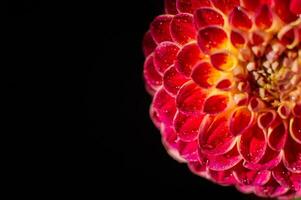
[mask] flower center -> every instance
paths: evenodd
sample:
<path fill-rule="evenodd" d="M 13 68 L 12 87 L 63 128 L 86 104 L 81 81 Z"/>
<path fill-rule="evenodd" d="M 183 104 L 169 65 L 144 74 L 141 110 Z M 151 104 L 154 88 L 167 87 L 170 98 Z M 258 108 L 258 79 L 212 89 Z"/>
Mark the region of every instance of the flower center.
<path fill-rule="evenodd" d="M 279 37 L 280 32 L 275 36 L 270 37 L 268 44 L 259 46 L 251 47 L 252 51 L 252 59 L 246 66 L 249 76 L 251 88 L 252 92 L 253 92 L 264 101 L 273 107 L 278 107 L 284 104 L 288 105 L 290 107 L 301 102 L 301 45 L 299 42 L 299 33 L 295 33 L 293 28 L 285 30 L 287 35 L 280 40 Z M 300 26 L 301 22 L 299 18 L 291 27 L 296 26 Z"/>

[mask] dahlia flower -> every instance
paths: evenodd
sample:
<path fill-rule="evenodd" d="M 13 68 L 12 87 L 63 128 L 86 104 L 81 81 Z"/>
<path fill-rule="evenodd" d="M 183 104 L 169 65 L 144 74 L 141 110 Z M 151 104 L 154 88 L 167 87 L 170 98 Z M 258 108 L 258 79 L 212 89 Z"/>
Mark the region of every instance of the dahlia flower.
<path fill-rule="evenodd" d="M 301 0 L 165 0 L 165 13 L 155 18 L 143 40 L 143 48 L 146 59 L 144 65 L 144 77 L 147 90 L 153 98 L 150 110 L 151 119 L 160 130 L 163 143 L 170 155 L 177 160 L 186 163 L 193 173 L 224 186 L 233 185 L 240 191 L 246 193 L 254 193 L 258 196 L 283 199 L 291 199 L 301 197 L 301 19 Z"/>

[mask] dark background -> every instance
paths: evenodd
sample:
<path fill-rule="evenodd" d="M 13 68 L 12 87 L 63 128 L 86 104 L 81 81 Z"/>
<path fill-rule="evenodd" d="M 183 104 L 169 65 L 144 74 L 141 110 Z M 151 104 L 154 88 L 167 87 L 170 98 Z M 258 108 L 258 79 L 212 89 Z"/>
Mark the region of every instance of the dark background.
<path fill-rule="evenodd" d="M 8 1 L 8 8 L 5 13 L 8 21 L 8 40 L 11 44 L 7 54 L 13 53 L 10 58 L 8 86 L 11 96 L 9 100 L 17 105 L 8 119 L 28 117 L 27 113 L 35 114 L 34 122 L 23 124 L 27 128 L 39 132 L 40 136 L 33 141 L 35 148 L 28 144 L 31 160 L 41 159 L 51 170 L 40 171 L 53 177 L 56 184 L 65 186 L 59 188 L 64 190 L 71 185 L 97 197 L 101 197 L 106 191 L 111 195 L 119 194 L 130 197 L 137 196 L 140 190 L 147 195 L 156 195 L 161 194 L 176 197 L 181 194 L 189 198 L 196 196 L 197 199 L 256 199 L 255 197 L 241 194 L 232 187 L 221 187 L 192 174 L 184 164 L 180 164 L 169 157 L 161 144 L 159 131 L 153 126 L 148 113 L 151 97 L 145 92 L 142 74 L 144 58 L 141 46 L 142 38 L 153 18 L 163 12 L 163 0 L 117 1 L 88 1 L 59 3 L 24 0 L 25 1 Z M 29 140 L 30 135 L 17 137 L 20 143 L 22 139 Z M 20 154 L 19 159 L 23 158 L 25 154 Z M 36 153 L 43 149 L 45 153 Z M 41 175 L 41 181 L 46 177 Z M 50 144 L 45 140 L 54 142 Z M 22 98 L 21 104 L 18 98 Z M 114 192 L 108 192 L 111 188 Z"/>

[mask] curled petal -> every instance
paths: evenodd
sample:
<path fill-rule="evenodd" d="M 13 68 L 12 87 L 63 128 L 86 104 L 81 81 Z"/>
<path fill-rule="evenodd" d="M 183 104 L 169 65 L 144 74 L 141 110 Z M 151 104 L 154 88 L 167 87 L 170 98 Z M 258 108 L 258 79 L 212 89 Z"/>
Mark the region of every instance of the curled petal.
<path fill-rule="evenodd" d="M 209 162 L 208 165 L 209 169 L 217 171 L 224 171 L 229 169 L 233 167 L 237 164 L 242 160 L 242 158 L 238 151 L 236 146 L 234 146 L 230 151 L 222 155 L 213 156 L 209 156 L 208 158 Z"/>
<path fill-rule="evenodd" d="M 259 128 L 256 123 L 254 126 L 248 129 L 242 134 L 238 144 L 238 149 L 240 153 L 246 161 L 252 163 L 256 163 L 260 161 L 260 160 L 264 155 L 267 145 L 265 135 L 261 128 Z"/>
<path fill-rule="evenodd" d="M 283 164 L 284 163 L 280 163 L 277 167 L 273 169 L 272 174 L 274 178 L 279 184 L 287 187 L 291 187 L 296 191 L 300 190 L 301 188 L 301 174 L 299 174 L 293 173 L 287 170 Z"/>
<path fill-rule="evenodd" d="M 143 50 L 144 54 L 146 57 L 154 51 L 157 45 L 156 44 L 152 37 L 151 33 L 150 32 L 149 30 L 144 36 L 143 41 Z"/>
<path fill-rule="evenodd" d="M 291 118 L 290 123 L 290 134 L 293 139 L 298 143 L 301 144 L 301 118 L 299 117 L 294 117 L 296 118 Z"/>
<path fill-rule="evenodd" d="M 179 112 L 178 111 L 174 119 L 174 125 L 175 129 L 178 134 L 179 138 L 183 141 L 190 142 L 188 141 L 193 141 L 197 138 L 199 130 L 199 128 L 204 116 L 203 114 L 193 115 L 186 114 Z"/>
<path fill-rule="evenodd" d="M 239 0 L 212 0 L 213 3 L 215 7 L 222 11 L 223 12 L 227 14 L 229 12 L 233 10 L 233 8 L 234 8 L 240 4 Z"/>
<path fill-rule="evenodd" d="M 284 153 L 283 162 L 286 168 L 290 171 L 294 173 L 301 173 L 301 145 L 293 140 L 291 137 L 290 138 L 289 136 L 284 149 Z"/>
<path fill-rule="evenodd" d="M 160 89 L 156 94 L 154 97 L 153 102 L 153 106 L 155 111 L 157 112 L 159 120 L 165 123 L 166 124 L 172 124 L 173 119 L 176 112 L 175 101 L 175 99 L 167 93 L 164 89 Z"/>
<path fill-rule="evenodd" d="M 256 163 L 246 162 L 243 164 L 244 166 L 245 167 L 252 170 L 268 170 L 272 169 L 278 165 L 281 161 L 282 159 L 282 155 L 280 151 L 275 151 L 268 147 L 267 147 L 264 155 L 260 161 Z"/>
<path fill-rule="evenodd" d="M 260 9 L 259 11 L 255 17 L 255 22 L 258 28 L 259 27 L 261 29 L 267 29 L 271 27 L 273 22 L 273 16 L 272 11 L 271 11 L 269 6 L 267 5 L 263 5 Z"/>
<path fill-rule="evenodd" d="M 232 170 L 231 169 L 229 170 L 222 171 L 208 170 L 208 173 L 213 181 L 217 183 L 225 186 L 235 184 L 236 182 L 233 176 Z"/>
<path fill-rule="evenodd" d="M 203 89 L 194 83 L 192 82 L 187 82 L 179 91 L 176 100 L 177 104 L 177 108 L 181 111 L 187 113 L 199 113 L 202 111 L 204 102 L 207 96 L 207 92 Z"/>
<path fill-rule="evenodd" d="M 203 120 L 203 121 L 200 127 L 199 139 L 200 147 L 201 151 L 205 153 L 205 154 L 214 155 L 221 155 L 226 153 L 232 149 L 236 142 L 234 136 L 230 133 L 228 123 L 228 118 L 225 116 L 219 116 L 215 117 L 211 116 L 209 118 L 208 114 Z"/>
<path fill-rule="evenodd" d="M 234 8 L 229 17 L 230 24 L 234 27 L 239 29 L 248 31 L 248 30 L 252 28 L 252 22 L 247 13 L 240 7 L 235 7 L 237 8 Z"/>
<path fill-rule="evenodd" d="M 253 120 L 254 115 L 253 114 L 247 107 L 239 107 L 241 108 L 237 108 L 233 113 L 230 119 L 230 130 L 233 135 L 237 136 L 241 134 L 247 129 L 249 128 Z"/>
<path fill-rule="evenodd" d="M 163 79 L 164 83 L 164 88 L 173 95 L 176 95 L 178 91 L 184 83 L 188 81 L 188 79 L 183 76 L 183 75 L 176 71 L 175 67 L 173 65 L 165 71 Z"/>
<path fill-rule="evenodd" d="M 283 149 L 284 146 L 286 142 L 288 134 L 287 129 L 287 123 L 278 117 L 271 125 L 268 129 L 268 143 L 270 147 L 274 150 L 278 151 L 282 149 Z"/>
<path fill-rule="evenodd" d="M 264 129 L 268 128 L 275 119 L 277 115 L 275 111 L 271 110 L 267 111 L 265 111 L 260 114 L 258 118 L 258 126 L 262 128 L 263 129 Z"/>
<path fill-rule="evenodd" d="M 176 15 L 171 22 L 171 28 L 170 26 L 171 34 L 171 35 L 174 41 L 178 42 L 180 44 L 185 44 L 190 41 L 196 38 L 196 32 L 193 21 L 193 15 L 185 13 L 181 13 Z"/>
<path fill-rule="evenodd" d="M 144 78 L 147 85 L 153 92 L 151 93 L 154 93 L 162 84 L 162 77 L 157 71 L 153 63 L 153 56 L 151 55 L 149 56 L 148 56 L 145 62 L 144 67 Z"/>
<path fill-rule="evenodd" d="M 239 183 L 243 185 L 251 185 L 256 186 L 254 185 L 260 186 L 264 185 L 269 181 L 271 176 L 271 172 L 268 170 L 263 170 L 259 171 L 255 170 L 250 170 L 244 167 L 240 164 L 238 164 L 233 171 L 233 174 L 235 178 L 238 182 Z"/>
<path fill-rule="evenodd" d="M 163 42 L 159 44 L 154 53 L 154 64 L 156 68 L 159 73 L 163 74 L 167 68 L 174 64 L 174 61 L 176 57 L 179 50 L 179 48 L 175 43 L 169 42 Z"/>
<path fill-rule="evenodd" d="M 217 114 L 222 112 L 228 107 L 229 101 L 229 96 L 225 94 L 217 94 L 219 95 L 214 95 L 209 97 L 205 100 L 204 105 L 203 112 L 209 114 Z"/>
<path fill-rule="evenodd" d="M 150 28 L 151 34 L 155 42 L 160 43 L 166 41 L 172 41 L 172 40 L 170 32 L 170 24 L 173 18 L 173 16 L 171 15 L 161 15 L 157 17 L 156 17 L 152 23 L 151 24 Z"/>
<path fill-rule="evenodd" d="M 201 28 L 198 34 L 198 42 L 199 46 L 204 53 L 208 54 L 218 49 L 225 49 L 227 45 L 227 41 L 228 41 L 226 32 L 222 29 L 216 26 L 210 26 L 202 29 Z"/>
<path fill-rule="evenodd" d="M 196 10 L 196 12 L 194 14 L 194 20 L 197 29 L 203 28 L 203 27 L 211 25 L 217 25 L 222 26 L 224 25 L 224 21 L 223 17 L 216 9 L 210 8 L 203 8 Z"/>
<path fill-rule="evenodd" d="M 221 53 L 217 53 L 210 56 L 212 57 L 210 57 L 212 65 L 217 69 L 223 71 L 229 71 L 233 70 L 236 65 L 237 61 L 235 57 L 233 56 L 228 52 L 219 52 Z"/>
<path fill-rule="evenodd" d="M 208 63 L 209 62 L 202 62 L 200 63 L 199 63 L 195 66 L 191 76 L 193 81 L 197 84 L 203 88 L 209 88 L 213 86 L 221 76 L 222 74 Z"/>
<path fill-rule="evenodd" d="M 196 43 L 190 43 L 182 47 L 177 56 L 175 66 L 178 71 L 187 77 L 190 77 L 192 70 L 196 63 L 202 59 L 203 57 L 203 55 L 199 47 Z"/>
<path fill-rule="evenodd" d="M 177 9 L 176 8 L 176 0 L 164 0 L 165 12 L 166 14 L 170 14 L 174 15 L 178 13 Z"/>
<path fill-rule="evenodd" d="M 195 10 L 201 7 L 210 7 L 211 3 L 210 4 L 210 0 L 177 0 L 176 6 L 178 11 L 184 13 L 194 13 Z"/>

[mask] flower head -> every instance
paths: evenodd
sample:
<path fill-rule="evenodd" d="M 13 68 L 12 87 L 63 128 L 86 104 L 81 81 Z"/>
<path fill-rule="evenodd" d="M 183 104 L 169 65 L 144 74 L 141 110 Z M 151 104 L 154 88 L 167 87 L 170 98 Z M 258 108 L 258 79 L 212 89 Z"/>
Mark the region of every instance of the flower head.
<path fill-rule="evenodd" d="M 150 113 L 155 125 L 160 129 L 163 143 L 171 156 L 180 161 L 187 163 L 192 172 L 222 185 L 234 185 L 241 191 L 247 193 L 252 192 L 263 197 L 278 197 L 282 199 L 290 199 L 301 195 L 301 17 L 301 0 L 165 0 L 165 13 L 155 18 L 144 38 L 143 45 L 146 58 L 144 66 L 144 76 L 147 90 L 153 97 Z"/>

